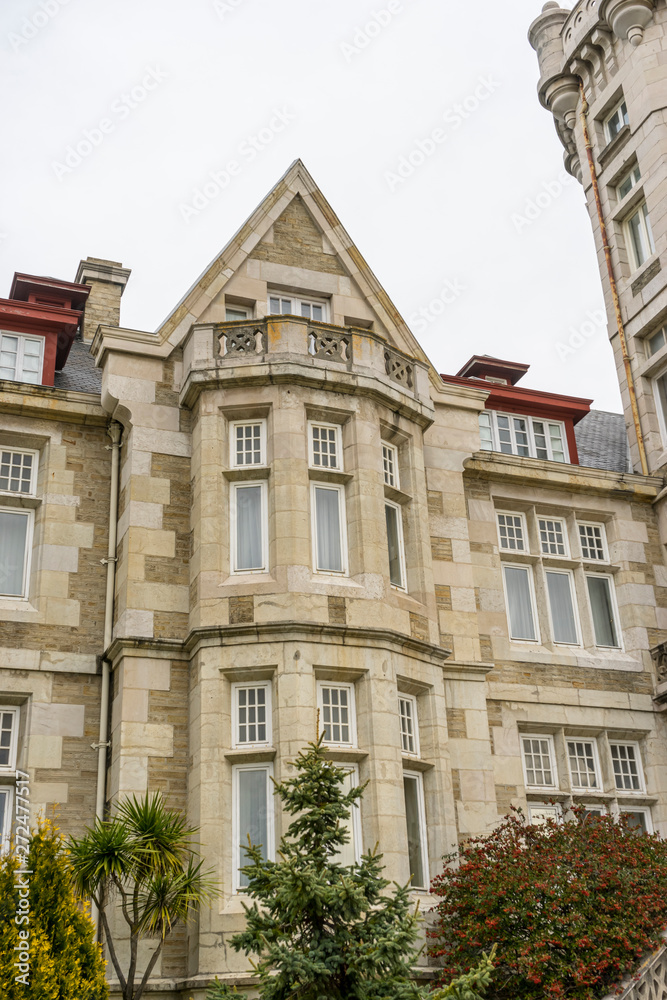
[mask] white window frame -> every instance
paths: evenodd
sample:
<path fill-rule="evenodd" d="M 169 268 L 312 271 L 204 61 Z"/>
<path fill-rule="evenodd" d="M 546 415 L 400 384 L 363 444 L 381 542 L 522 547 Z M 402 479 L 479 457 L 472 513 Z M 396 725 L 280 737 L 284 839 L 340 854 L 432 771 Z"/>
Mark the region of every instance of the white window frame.
<path fill-rule="evenodd" d="M 355 803 L 350 807 L 350 813 L 349 822 L 351 830 L 352 844 L 354 852 L 354 859 L 356 864 L 360 864 L 363 852 L 362 845 L 363 835 L 361 817 L 361 799 L 357 799 Z M 357 788 L 360 784 L 358 764 L 336 764 L 336 766 L 347 772 L 352 777 L 351 786 Z M 335 855 L 333 860 L 337 859 L 339 855 Z"/>
<path fill-rule="evenodd" d="M 541 640 L 540 625 L 538 615 L 535 591 L 534 576 L 532 565 L 518 564 L 503 561 L 501 567 L 507 619 L 508 625 L 508 633 L 510 641 L 523 643 L 540 644 Z M 509 596 L 505 576 L 505 567 L 522 570 L 527 573 L 529 584 L 529 590 L 535 637 L 534 639 L 520 637 L 516 638 L 512 636 L 512 626 L 509 602 Z"/>
<path fill-rule="evenodd" d="M 252 318 L 250 307 L 225 302 L 225 322 L 235 322 Z M 230 311 L 244 314 L 238 317 L 231 319 L 226 315 Z"/>
<path fill-rule="evenodd" d="M 231 746 L 235 749 L 250 749 L 272 745 L 272 685 L 270 681 L 249 681 L 232 683 L 232 735 Z M 248 742 L 241 742 L 238 737 L 239 723 L 239 693 L 241 689 L 264 689 L 266 693 L 265 709 L 266 713 L 266 737 L 264 741 Z"/>
<path fill-rule="evenodd" d="M 619 813 L 640 813 L 645 816 L 646 834 L 652 834 L 654 830 L 652 819 L 651 811 L 650 807 L 631 804 L 626 804 L 622 805 L 619 805 Z"/>
<path fill-rule="evenodd" d="M 345 497 L 345 490 L 343 486 L 324 482 L 312 481 L 311 486 L 311 532 L 313 552 L 313 572 L 322 575 L 337 577 L 346 577 L 349 571 L 348 560 L 347 527 Z M 318 568 L 317 525 L 316 502 L 316 489 L 325 489 L 337 492 L 339 496 L 339 510 L 341 545 L 341 563 L 342 567 L 340 571 Z"/>
<path fill-rule="evenodd" d="M 383 480 L 385 485 L 398 490 L 400 489 L 400 478 L 398 458 L 398 450 L 395 446 L 383 441 L 381 442 L 382 450 Z M 391 462 L 392 472 L 387 472 L 387 464 Z M 390 482 L 388 477 L 392 478 L 394 482 Z"/>
<path fill-rule="evenodd" d="M 521 756 L 525 789 L 531 791 L 559 791 L 559 785 L 557 765 L 553 735 L 550 734 L 529 732 L 519 732 Z M 525 754 L 525 749 L 523 743 L 523 739 L 533 739 L 547 742 L 550 761 L 551 771 L 553 779 L 553 784 L 549 785 L 541 785 L 529 783 L 528 778 Z"/>
<path fill-rule="evenodd" d="M 330 302 L 326 299 L 313 296 L 294 295 L 287 293 L 273 291 L 269 289 L 267 293 L 267 315 L 271 316 L 276 315 L 292 315 L 308 319 L 312 322 L 328 322 L 329 312 L 328 307 Z M 301 315 L 301 305 L 316 306 L 322 307 L 322 320 L 312 320 L 311 317 L 305 317 Z M 278 298 L 281 302 L 281 310 L 278 314 L 271 311 L 271 298 Z M 282 302 L 290 300 L 291 305 L 291 309 L 289 313 L 282 312 Z"/>
<path fill-rule="evenodd" d="M 243 771 L 263 770 L 266 774 L 267 800 L 267 835 L 266 856 L 268 860 L 275 860 L 275 819 L 274 798 L 272 788 L 272 781 L 274 770 L 272 762 L 236 764 L 232 766 L 232 884 L 234 893 L 246 893 L 246 887 L 240 885 L 240 867 L 238 863 L 240 856 L 241 841 L 240 830 L 240 807 L 238 775 Z M 246 838 L 242 840 L 245 847 Z"/>
<path fill-rule="evenodd" d="M 230 450 L 229 463 L 231 468 L 243 469 L 265 467 L 266 465 L 266 448 L 267 440 L 266 419 L 261 418 L 254 420 L 242 420 L 230 422 L 229 427 L 229 440 Z M 254 426 L 260 426 L 260 461 L 257 463 L 247 463 L 237 464 L 236 437 L 236 432 L 238 427 Z"/>
<path fill-rule="evenodd" d="M 412 780 L 416 780 L 417 788 L 417 804 L 419 817 L 420 835 L 420 848 L 422 859 L 422 866 L 425 884 L 423 885 L 417 885 L 411 881 L 410 888 L 419 891 L 429 891 L 430 881 L 430 877 L 428 847 L 428 837 L 427 832 L 423 775 L 421 772 L 404 769 L 403 774 L 403 779 L 408 778 Z M 407 812 L 406 814 L 406 836 L 407 834 Z"/>
<path fill-rule="evenodd" d="M 42 385 L 44 373 L 44 357 L 45 337 L 31 336 L 16 331 L 6 330 L 0 330 L 0 346 L 3 336 L 18 338 L 18 343 L 16 359 L 16 367 L 15 371 L 16 377 L 8 380 L 35 385 Z M 38 378 L 36 382 L 32 382 L 24 377 L 23 367 L 24 351 L 24 344 L 28 341 L 40 343 Z"/>
<path fill-rule="evenodd" d="M 644 339 L 646 356 L 649 358 L 658 353 L 667 343 L 667 325 L 663 325 L 658 329 Z M 651 342 L 656 340 L 659 335 L 663 341 L 656 347 L 652 349 Z"/>
<path fill-rule="evenodd" d="M 534 420 L 544 424 L 547 430 L 545 436 L 547 455 L 547 459 L 539 460 L 557 461 L 559 465 L 569 464 L 570 460 L 565 424 L 561 421 L 537 415 L 520 414 L 497 410 L 487 409 L 479 414 L 490 414 L 489 422 L 491 431 L 492 448 L 483 450 L 490 450 L 522 458 L 526 457 L 537 458 L 537 450 L 533 425 Z M 513 420 L 517 418 L 526 422 L 528 441 L 529 456 L 519 456 L 516 441 L 516 435 Z M 499 430 L 497 422 L 498 416 L 506 417 L 509 421 L 512 453 L 501 452 L 499 437 Z M 548 424 L 559 426 L 564 457 L 562 462 L 558 459 L 554 459 L 550 435 L 548 431 Z"/>
<path fill-rule="evenodd" d="M 602 774 L 600 765 L 599 750 L 597 740 L 594 738 L 565 735 L 565 754 L 567 758 L 567 764 L 571 791 L 575 794 L 581 795 L 603 792 Z M 597 784 L 592 787 L 575 785 L 572 770 L 568 743 L 580 743 L 592 745 L 593 753 L 594 772 Z"/>
<path fill-rule="evenodd" d="M 322 692 L 323 688 L 345 689 L 348 693 L 349 733 L 349 742 L 339 742 L 323 740 L 324 745 L 328 747 L 347 748 L 357 748 L 356 704 L 354 683 L 322 680 L 317 681 L 317 705 L 319 713 L 319 735 L 325 733 L 323 720 L 324 714 L 324 708 Z"/>
<path fill-rule="evenodd" d="M 650 222 L 646 200 L 642 199 L 629 213 L 624 219 L 622 224 L 631 267 L 633 273 L 643 267 L 646 262 L 655 252 L 655 244 Z M 639 215 L 639 231 L 642 244 L 643 258 L 640 262 L 630 226 L 630 222 Z"/>
<path fill-rule="evenodd" d="M 617 198 L 619 203 L 623 201 L 641 181 L 641 173 L 638 165 L 636 162 L 632 167 L 625 172 L 616 185 L 616 190 Z M 627 181 L 630 181 L 630 186 L 624 195 L 620 190 Z"/>
<path fill-rule="evenodd" d="M 399 560 L 401 579 L 400 585 L 390 581 L 391 589 L 407 592 L 407 577 L 403 525 L 403 514 L 401 505 L 387 499 L 385 499 L 385 508 L 389 507 L 396 511 L 397 533 L 398 537 L 397 540 L 399 551 Z M 389 544 L 388 534 L 387 536 L 387 549 Z"/>
<path fill-rule="evenodd" d="M 22 589 L 20 594 L 8 594 L 2 592 L 1 573 L 0 576 L 0 600 L 27 600 L 29 595 L 29 587 L 31 568 L 34 528 L 34 511 L 21 508 L 0 506 L 0 512 L 14 514 L 19 514 L 26 517 L 27 521 L 26 536 L 26 546 L 24 556 Z"/>
<path fill-rule="evenodd" d="M 603 124 L 605 136 L 608 143 L 612 141 L 619 133 L 626 124 L 629 124 L 629 119 L 626 101 L 623 96 L 614 107 L 609 114 L 604 117 Z M 619 128 L 613 135 L 610 128 L 610 122 L 619 112 L 621 123 Z M 625 112 L 621 111 L 625 106 Z M 624 120 L 628 117 L 628 121 Z"/>
<path fill-rule="evenodd" d="M 529 822 L 533 825 L 546 825 L 547 820 L 547 816 L 538 817 L 537 813 L 547 814 L 555 819 L 558 824 L 562 823 L 562 813 L 559 804 L 535 802 L 528 802 L 527 806 Z"/>
<path fill-rule="evenodd" d="M 637 741 L 610 739 L 609 741 L 611 765 L 611 771 L 614 778 L 614 789 L 617 795 L 646 795 L 646 785 L 642 759 L 640 745 Z M 632 747 L 635 754 L 635 761 L 637 765 L 637 774 L 639 783 L 639 787 L 635 789 L 620 788 L 616 782 L 616 775 L 613 758 L 611 755 L 611 747 L 615 746 Z"/>
<path fill-rule="evenodd" d="M 4 490 L 0 490 L 0 497 L 5 496 L 28 496 L 36 494 L 39 455 L 38 451 L 31 449 L 21 449 L 4 447 L 0 447 L 0 458 L 3 453 L 26 455 L 30 455 L 32 459 L 31 478 L 29 492 L 22 491 Z"/>
<path fill-rule="evenodd" d="M 0 773 L 7 774 L 15 772 L 18 746 L 18 735 L 20 720 L 20 707 L 12 705 L 0 705 L 0 715 L 8 713 L 12 714 L 13 718 L 12 731 L 12 739 L 10 743 L 8 765 L 0 765 Z"/>
<path fill-rule="evenodd" d="M 586 594 L 595 648 L 608 649 L 623 650 L 623 636 L 613 576 L 607 573 L 602 574 L 598 573 L 585 572 L 586 582 L 589 577 L 596 578 L 603 578 L 607 580 L 609 584 L 610 599 L 613 613 L 617 641 L 617 645 L 611 646 L 598 644 L 595 637 L 595 627 L 587 581 L 586 583 Z"/>
<path fill-rule="evenodd" d="M 269 564 L 268 521 L 268 493 L 267 484 L 265 480 L 253 481 L 244 481 L 230 484 L 230 562 L 232 575 L 252 575 L 268 572 Z M 237 567 L 238 557 L 237 534 L 237 508 L 236 495 L 238 491 L 249 487 L 261 487 L 261 501 L 260 506 L 262 538 L 261 542 L 262 560 L 263 564 L 261 568 L 246 569 Z"/>
<path fill-rule="evenodd" d="M 565 519 L 557 516 L 546 515 L 537 513 L 537 532 L 539 537 L 540 553 L 543 558 L 562 559 L 569 558 L 570 554 L 569 542 L 567 526 Z M 544 551 L 543 542 L 541 535 L 541 522 L 550 522 L 560 525 L 564 549 L 564 553 L 555 553 Z"/>
<path fill-rule="evenodd" d="M 667 447 L 667 368 L 662 368 L 652 379 L 654 398 L 659 424 L 663 446 Z M 660 396 L 659 379 L 665 378 L 665 401 L 664 405 Z"/>
<path fill-rule="evenodd" d="M 582 560 L 586 563 L 593 565 L 603 565 L 609 563 L 609 553 L 608 549 L 605 525 L 601 522 L 585 521 L 576 521 L 577 529 L 577 537 Z M 581 541 L 580 526 L 596 528 L 600 529 L 602 548 L 602 558 L 598 559 L 583 555 L 583 549 Z"/>
<path fill-rule="evenodd" d="M 498 538 L 499 550 L 504 553 L 514 554 L 518 552 L 523 553 L 529 553 L 529 543 L 525 513 L 518 511 L 512 511 L 504 510 L 496 510 L 496 526 L 498 534 Z M 501 515 L 505 517 L 518 517 L 521 523 L 520 527 L 522 535 L 523 548 L 511 548 L 503 546 L 503 540 L 501 535 L 499 518 Z"/>
<path fill-rule="evenodd" d="M 554 645 L 573 647 L 581 647 L 581 626 L 579 617 L 577 595 L 574 575 L 572 570 L 565 570 L 553 568 L 549 566 L 544 566 L 544 581 L 546 600 L 551 634 Z M 576 639 L 571 642 L 560 639 L 556 639 L 547 574 L 552 574 L 565 576 L 569 578 L 570 591 L 574 620 Z"/>
<path fill-rule="evenodd" d="M 7 797 L 6 802 L 6 810 L 3 824 L 0 828 L 0 855 L 6 854 L 10 848 L 10 844 L 11 832 L 14 815 L 14 788 L 10 785 L 2 785 L 0 788 L 0 794 L 5 793 Z"/>
<path fill-rule="evenodd" d="M 419 726 L 418 713 L 418 701 L 416 697 L 399 691 L 398 696 L 399 731 L 402 754 L 410 757 L 419 758 L 420 754 Z M 401 706 L 401 700 L 411 705 L 412 738 L 413 736 L 414 751 L 406 750 L 403 744 L 403 734 Z"/>
<path fill-rule="evenodd" d="M 331 423 L 323 421 L 313 420 L 308 420 L 308 458 L 309 468 L 319 471 L 343 472 L 342 428 L 340 424 Z M 335 466 L 329 466 L 315 465 L 314 458 L 314 449 L 313 432 L 314 428 L 320 428 L 328 430 L 334 430 L 335 434 L 335 438 L 336 456 L 339 463 Z"/>

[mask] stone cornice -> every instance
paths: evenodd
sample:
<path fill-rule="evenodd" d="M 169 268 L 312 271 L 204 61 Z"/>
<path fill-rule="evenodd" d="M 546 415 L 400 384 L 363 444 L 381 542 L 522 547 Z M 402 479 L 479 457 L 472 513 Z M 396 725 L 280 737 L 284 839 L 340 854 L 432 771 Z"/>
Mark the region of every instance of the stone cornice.
<path fill-rule="evenodd" d="M 0 391 L 0 412 L 18 414 L 35 418 L 64 420 L 70 422 L 104 425 L 108 423 L 109 417 L 102 407 L 100 395 L 92 393 L 86 393 L 40 386 L 34 386 L 17 382 L 14 387 L 6 383 Z"/>
<path fill-rule="evenodd" d="M 473 474 L 486 479 L 519 484 L 525 487 L 542 487 L 610 496 L 618 496 L 639 501 L 653 502 L 664 484 L 662 478 L 610 471 L 529 458 L 521 458 L 496 452 L 481 451 L 474 454 L 464 462 L 465 475 Z"/>

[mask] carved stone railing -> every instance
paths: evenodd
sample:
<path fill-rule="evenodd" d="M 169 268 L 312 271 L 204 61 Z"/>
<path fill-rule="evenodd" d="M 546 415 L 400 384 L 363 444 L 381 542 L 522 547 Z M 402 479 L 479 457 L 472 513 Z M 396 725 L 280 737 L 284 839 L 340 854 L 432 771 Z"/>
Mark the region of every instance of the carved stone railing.
<path fill-rule="evenodd" d="M 629 983 L 621 994 L 611 994 L 604 1000 L 667 1000 L 667 947 L 662 947 L 659 951 L 648 957 L 642 964 L 632 982 Z"/>
<path fill-rule="evenodd" d="M 290 377 L 334 384 L 337 377 L 349 388 L 351 377 L 361 379 L 369 391 L 384 393 L 396 403 L 396 390 L 402 395 L 405 406 L 432 409 L 430 378 L 428 364 L 387 343 L 387 339 L 375 331 L 354 327 L 343 327 L 325 323 L 314 323 L 303 317 L 280 315 L 250 321 L 198 324 L 192 326 L 183 344 L 183 402 L 210 382 L 225 382 L 225 368 L 235 380 L 246 377 L 257 384 L 257 380 L 277 377 L 283 364 Z"/>
<path fill-rule="evenodd" d="M 262 354 L 266 352 L 266 329 L 259 325 L 255 324 L 232 327 L 223 330 L 219 337 L 219 352 L 221 356 L 236 355 L 242 355 L 249 356 Z"/>
<path fill-rule="evenodd" d="M 395 382 L 411 390 L 414 384 L 413 375 L 414 371 L 413 366 L 406 357 L 390 349 L 386 349 L 384 353 L 386 375 Z"/>
<path fill-rule="evenodd" d="M 344 330 L 339 332 L 329 330 L 311 329 L 308 334 L 309 342 L 309 353 L 314 357 L 350 365 L 352 361 L 352 339 Z"/>

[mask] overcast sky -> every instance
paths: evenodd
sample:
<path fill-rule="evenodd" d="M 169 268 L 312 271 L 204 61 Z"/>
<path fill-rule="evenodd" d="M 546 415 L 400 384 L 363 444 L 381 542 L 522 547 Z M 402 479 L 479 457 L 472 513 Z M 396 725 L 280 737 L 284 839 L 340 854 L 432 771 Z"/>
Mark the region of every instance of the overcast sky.
<path fill-rule="evenodd" d="M 581 187 L 569 178 L 563 184 L 562 151 L 550 116 L 536 101 L 537 61 L 525 34 L 541 7 L 539 0 L 457 2 L 434 0 L 140 0 L 3 0 L 0 15 L 3 110 L 3 200 L 0 209 L 0 294 L 7 295 L 14 270 L 73 280 L 79 260 L 88 255 L 117 260 L 132 269 L 120 319 L 123 326 L 153 330 L 296 158 L 301 157 L 368 262 L 440 371 L 455 373 L 474 352 L 530 363 L 526 386 L 594 398 L 596 408 L 621 410 L 615 372 L 602 318 L 602 298 L 594 247 Z"/>

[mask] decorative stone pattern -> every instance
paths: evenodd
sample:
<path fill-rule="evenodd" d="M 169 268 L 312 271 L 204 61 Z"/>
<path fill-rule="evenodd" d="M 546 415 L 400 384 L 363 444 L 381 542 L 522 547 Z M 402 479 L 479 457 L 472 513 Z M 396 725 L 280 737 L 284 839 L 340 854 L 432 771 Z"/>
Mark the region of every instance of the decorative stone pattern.
<path fill-rule="evenodd" d="M 348 335 L 314 330 L 309 331 L 309 353 L 315 357 L 325 360 L 348 364 L 352 362 L 351 341 Z"/>
<path fill-rule="evenodd" d="M 250 326 L 237 327 L 225 330 L 219 336 L 220 354 L 225 357 L 229 355 L 243 355 L 247 356 L 260 355 L 266 352 L 265 334 L 262 328 Z"/>
<path fill-rule="evenodd" d="M 389 378 L 401 385 L 410 389 L 413 389 L 413 365 L 401 356 L 390 350 L 385 350 L 384 354 L 386 371 Z"/>

